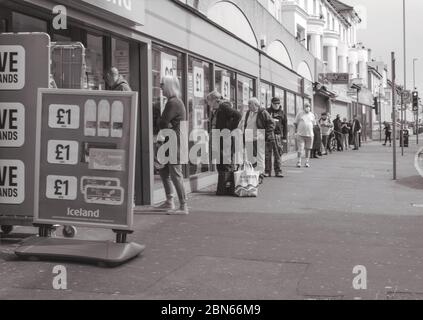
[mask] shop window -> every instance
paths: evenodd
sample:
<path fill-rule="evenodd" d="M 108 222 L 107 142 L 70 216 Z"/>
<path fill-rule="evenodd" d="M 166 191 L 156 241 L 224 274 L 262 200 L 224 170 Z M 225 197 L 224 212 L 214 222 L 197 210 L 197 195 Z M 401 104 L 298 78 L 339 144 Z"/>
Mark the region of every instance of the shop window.
<path fill-rule="evenodd" d="M 189 130 L 190 134 L 194 130 L 203 130 L 207 133 L 211 127 L 210 120 L 210 111 L 207 104 L 206 99 L 207 96 L 210 91 L 211 77 L 211 73 L 210 64 L 190 57 L 188 67 L 188 98 Z M 210 171 L 211 167 L 207 164 L 201 164 L 199 165 L 190 163 L 189 169 L 190 175 L 196 175 L 205 172 Z M 189 145 L 190 149 L 198 141 L 190 141 Z M 205 156 L 210 157 L 210 155 L 199 154 L 198 156 Z"/>
<path fill-rule="evenodd" d="M 112 66 L 117 68 L 124 79 L 130 84 L 130 56 L 129 43 L 125 41 L 119 39 L 111 38 L 111 50 Z"/>
<path fill-rule="evenodd" d="M 296 108 L 297 112 L 299 112 L 303 110 L 304 108 L 304 102 L 303 97 L 297 95 L 296 98 Z"/>
<path fill-rule="evenodd" d="M 224 98 L 229 101 L 235 106 L 236 98 L 236 74 L 233 72 L 217 67 L 215 69 L 215 90 L 221 93 Z"/>
<path fill-rule="evenodd" d="M 105 90 L 104 73 L 104 58 L 103 51 L 104 53 L 103 44 L 103 37 L 94 35 L 88 33 L 87 36 L 86 61 L 86 68 L 88 84 L 88 89 L 93 90 Z"/>
<path fill-rule="evenodd" d="M 26 15 L 17 12 L 13 12 L 12 15 L 13 32 L 43 32 L 47 33 L 47 22 L 43 20 Z"/>
<path fill-rule="evenodd" d="M 281 102 L 281 105 L 284 109 L 285 105 L 285 91 L 282 89 L 276 87 L 275 90 L 275 97 L 278 97 L 279 98 Z"/>
<path fill-rule="evenodd" d="M 295 99 L 295 95 L 293 93 L 287 92 L 286 95 L 286 106 L 288 125 L 288 133 L 287 146 L 288 152 L 294 152 L 296 149 L 295 132 L 295 128 L 294 123 L 296 115 Z"/>
<path fill-rule="evenodd" d="M 181 87 L 181 92 L 184 92 L 183 73 L 183 54 L 168 48 L 153 43 L 152 50 L 152 77 L 153 121 L 153 134 L 154 152 L 156 153 L 160 142 L 162 141 L 159 134 L 160 130 L 158 122 L 166 104 L 166 99 L 163 95 L 161 88 L 160 89 L 161 78 L 167 75 L 173 75 L 178 77 Z M 161 183 L 158 170 L 154 168 L 155 180 L 155 188 L 161 187 Z"/>
<path fill-rule="evenodd" d="M 266 108 L 270 107 L 272 98 L 272 86 L 266 83 L 261 83 L 260 96 L 260 100 L 261 106 L 262 108 Z"/>
<path fill-rule="evenodd" d="M 248 111 L 248 100 L 254 96 L 254 80 L 252 79 L 238 74 L 237 79 L 237 108 L 241 113 L 244 112 Z"/>
<path fill-rule="evenodd" d="M 1 19 L 0 17 L 0 33 L 8 32 L 7 31 L 7 19 Z"/>

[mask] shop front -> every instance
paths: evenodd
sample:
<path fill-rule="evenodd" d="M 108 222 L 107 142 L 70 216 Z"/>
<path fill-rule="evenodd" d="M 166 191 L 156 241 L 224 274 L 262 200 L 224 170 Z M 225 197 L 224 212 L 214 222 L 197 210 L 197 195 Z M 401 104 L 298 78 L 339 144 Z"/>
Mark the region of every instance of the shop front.
<path fill-rule="evenodd" d="M 314 98 L 313 96 L 314 104 L 314 113 L 318 116 L 316 117 L 320 118 L 322 113 L 331 113 L 331 116 L 333 102 L 336 97 L 336 93 L 330 90 L 329 90 L 327 86 L 317 82 L 313 84 L 314 90 Z"/>
<path fill-rule="evenodd" d="M 125 6 L 125 1 L 121 2 L 93 0 L 73 1 L 21 0 L 0 0 L 0 32 L 44 32 L 50 35 L 51 41 L 57 43 L 81 43 L 85 51 L 85 72 L 81 88 L 89 90 L 110 90 L 105 81 L 105 72 L 112 66 L 116 67 L 134 91 L 139 91 L 135 191 L 135 204 L 140 205 L 157 203 L 164 198 L 164 191 L 154 165 L 154 157 L 159 137 L 158 121 L 166 102 L 160 87 L 161 77 L 168 74 L 177 76 L 181 82 L 182 97 L 187 109 L 187 119 L 190 132 L 210 129 L 211 112 L 205 100 L 208 93 L 216 89 L 240 111 L 244 112 L 248 107 L 248 100 L 256 95 L 265 106 L 269 106 L 272 96 L 280 97 L 289 120 L 288 152 L 295 151 L 293 121 L 297 112 L 302 109 L 305 101 L 311 102 L 312 94 L 307 92 L 308 85 L 301 76 L 268 57 L 255 47 L 212 23 L 201 14 L 194 13 L 178 1 L 132 1 L 132 6 Z M 187 191 L 191 191 L 205 187 L 216 182 L 216 174 L 210 161 L 184 164 Z M 55 16 L 52 9 L 60 2 L 67 6 L 67 29 L 55 29 L 52 22 Z M 189 146 L 193 146 L 197 141 L 195 137 L 189 140 Z"/>

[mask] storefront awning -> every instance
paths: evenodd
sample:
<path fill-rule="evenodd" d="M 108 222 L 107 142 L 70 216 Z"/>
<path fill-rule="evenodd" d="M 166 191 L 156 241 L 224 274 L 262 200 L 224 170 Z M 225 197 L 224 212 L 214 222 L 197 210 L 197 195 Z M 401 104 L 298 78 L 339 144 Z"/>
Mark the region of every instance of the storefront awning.
<path fill-rule="evenodd" d="M 336 92 L 330 90 L 325 86 L 317 82 L 313 84 L 313 88 L 315 93 L 316 94 L 332 99 L 336 98 L 337 96 Z"/>

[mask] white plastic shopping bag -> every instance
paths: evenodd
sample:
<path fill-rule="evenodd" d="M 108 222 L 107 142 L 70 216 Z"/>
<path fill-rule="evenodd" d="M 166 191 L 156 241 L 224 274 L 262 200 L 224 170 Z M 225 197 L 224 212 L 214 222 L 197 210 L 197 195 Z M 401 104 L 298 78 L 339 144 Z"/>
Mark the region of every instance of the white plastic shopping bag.
<path fill-rule="evenodd" d="M 245 161 L 238 171 L 234 172 L 235 191 L 235 195 L 239 197 L 257 197 L 258 195 L 259 178 L 260 174 L 258 171 L 255 171 L 251 163 L 252 162 Z"/>

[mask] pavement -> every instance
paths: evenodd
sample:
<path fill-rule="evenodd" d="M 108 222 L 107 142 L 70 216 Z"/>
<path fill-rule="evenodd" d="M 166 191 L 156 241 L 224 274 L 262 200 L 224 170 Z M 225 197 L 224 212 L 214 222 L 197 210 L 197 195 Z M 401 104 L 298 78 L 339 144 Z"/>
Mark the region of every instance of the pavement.
<path fill-rule="evenodd" d="M 423 299 L 423 179 L 413 165 L 418 148 L 412 139 L 403 157 L 398 153 L 398 181 L 392 179 L 392 149 L 375 142 L 367 143 L 358 151 L 336 152 L 319 160 L 313 160 L 311 168 L 295 168 L 295 160 L 285 163 L 285 178 L 267 178 L 260 188 L 258 198 L 242 199 L 231 197 L 217 197 L 211 188 L 189 196 L 191 212 L 188 216 L 169 216 L 157 214 L 136 213 L 134 226 L 135 232 L 128 240 L 147 246 L 141 256 L 117 268 L 103 268 L 95 265 L 60 262 L 67 270 L 67 290 L 55 290 L 52 285 L 55 275 L 52 270 L 59 262 L 21 261 L 13 254 L 21 240 L 36 232 L 34 228 L 18 227 L 10 236 L 2 235 L 0 242 L 0 299 L 46 299 L 85 300 L 89 299 L 196 300 L 202 299 L 225 300 L 241 299 L 252 300 L 343 300 L 362 299 L 377 300 Z M 108 230 L 78 228 L 78 239 L 113 240 L 114 234 Z M 356 276 L 360 276 L 360 291 L 353 284 Z"/>

